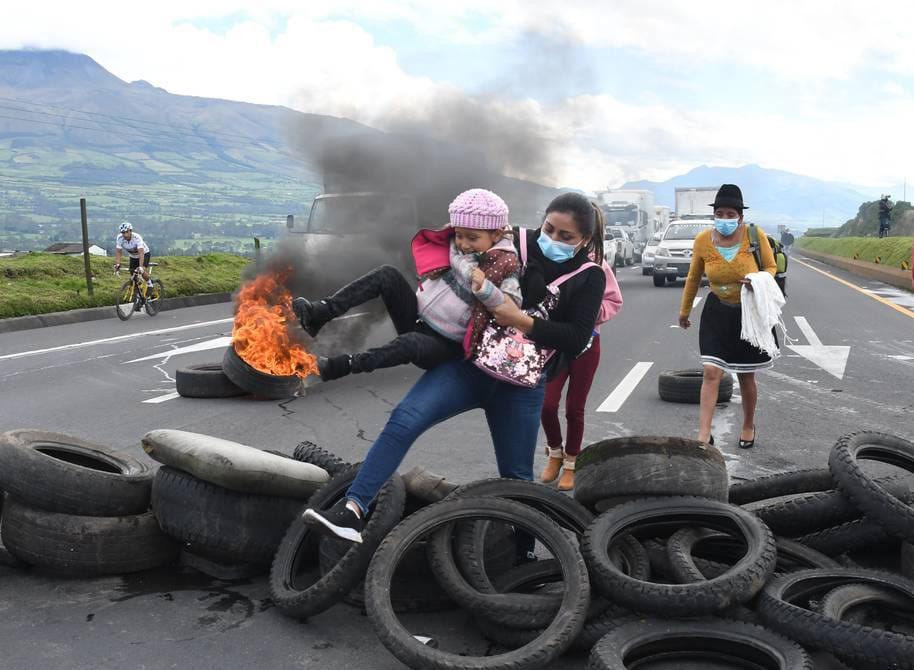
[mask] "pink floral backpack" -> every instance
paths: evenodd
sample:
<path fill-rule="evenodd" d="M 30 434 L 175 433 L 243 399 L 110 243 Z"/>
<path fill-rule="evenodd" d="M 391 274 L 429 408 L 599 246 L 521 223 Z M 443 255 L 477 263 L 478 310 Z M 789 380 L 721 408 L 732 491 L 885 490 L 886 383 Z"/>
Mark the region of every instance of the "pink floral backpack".
<path fill-rule="evenodd" d="M 556 351 L 538 345 L 517 329 L 498 325 L 492 320 L 486 328 L 479 344 L 474 362 L 476 366 L 497 380 L 532 389 L 538 385 L 546 365 Z M 540 304 L 525 311 L 531 316 L 548 320 L 548 312 L 557 306 L 559 298 L 559 288 L 561 284 L 590 267 L 599 267 L 593 262 L 586 262 L 573 272 L 560 276 L 547 286 L 547 296 Z M 526 267 L 527 255 L 527 230 L 519 227 L 521 267 Z"/>

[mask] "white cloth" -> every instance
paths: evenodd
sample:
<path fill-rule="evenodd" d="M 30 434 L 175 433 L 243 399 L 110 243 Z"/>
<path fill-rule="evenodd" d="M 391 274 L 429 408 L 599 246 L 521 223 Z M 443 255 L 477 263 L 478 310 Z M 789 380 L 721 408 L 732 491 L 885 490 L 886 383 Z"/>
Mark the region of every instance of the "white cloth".
<path fill-rule="evenodd" d="M 751 281 L 752 291 L 744 284 L 741 290 L 742 315 L 741 338 L 767 353 L 774 361 L 780 354 L 773 332 L 774 326 L 780 326 L 786 339 L 786 329 L 781 314 L 782 309 L 786 302 L 780 289 L 772 276 L 767 272 L 755 272 L 745 276 Z"/>
<path fill-rule="evenodd" d="M 150 251 L 149 247 L 138 233 L 133 232 L 129 241 L 124 238 L 123 234 L 119 234 L 116 239 L 115 248 L 126 251 L 131 258 L 138 258 L 141 252 L 144 254 Z"/>

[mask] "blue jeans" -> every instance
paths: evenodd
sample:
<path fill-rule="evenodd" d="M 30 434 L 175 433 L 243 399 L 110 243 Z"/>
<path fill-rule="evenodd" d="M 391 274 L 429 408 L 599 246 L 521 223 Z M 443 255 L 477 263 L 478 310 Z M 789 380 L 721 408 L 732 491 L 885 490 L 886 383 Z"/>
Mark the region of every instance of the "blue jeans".
<path fill-rule="evenodd" d="M 534 458 L 545 386 L 542 381 L 536 388 L 524 388 L 495 380 L 466 360 L 456 360 L 444 363 L 424 373 L 392 413 L 382 432 L 369 450 L 357 476 L 346 494 L 365 512 L 383 485 L 395 472 L 413 444 L 427 429 L 452 417 L 477 408 L 484 409 L 494 447 L 499 475 L 506 478 L 532 480 Z"/>

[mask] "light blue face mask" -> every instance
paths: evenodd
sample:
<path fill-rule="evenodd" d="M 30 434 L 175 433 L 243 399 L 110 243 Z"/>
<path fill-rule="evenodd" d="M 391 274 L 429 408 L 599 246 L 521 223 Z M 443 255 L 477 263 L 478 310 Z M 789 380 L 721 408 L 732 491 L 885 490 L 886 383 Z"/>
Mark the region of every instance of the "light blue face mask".
<path fill-rule="evenodd" d="M 545 257 L 557 263 L 562 263 L 572 258 L 575 254 L 577 250 L 577 246 L 553 240 L 542 231 L 537 241 L 540 248 Z"/>
<path fill-rule="evenodd" d="M 727 219 L 715 218 L 714 221 L 716 230 L 723 236 L 729 236 L 735 232 L 739 224 L 739 219 Z"/>

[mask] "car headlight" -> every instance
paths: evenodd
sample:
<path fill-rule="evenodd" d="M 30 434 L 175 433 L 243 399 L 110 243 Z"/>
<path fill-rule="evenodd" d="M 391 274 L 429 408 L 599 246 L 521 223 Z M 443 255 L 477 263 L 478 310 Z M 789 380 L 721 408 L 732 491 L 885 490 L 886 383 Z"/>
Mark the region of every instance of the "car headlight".
<path fill-rule="evenodd" d="M 656 252 L 659 256 L 659 254 L 668 255 L 670 250 L 666 247 L 662 246 L 659 246 Z"/>

